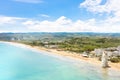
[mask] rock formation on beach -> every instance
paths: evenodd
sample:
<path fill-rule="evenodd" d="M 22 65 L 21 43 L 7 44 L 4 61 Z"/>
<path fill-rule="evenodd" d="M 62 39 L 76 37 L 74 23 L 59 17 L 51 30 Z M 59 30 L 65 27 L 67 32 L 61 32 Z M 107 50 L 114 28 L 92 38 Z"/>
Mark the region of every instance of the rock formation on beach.
<path fill-rule="evenodd" d="M 103 50 L 102 59 L 102 67 L 105 68 L 109 67 L 108 62 L 108 54 L 104 51 Z"/>

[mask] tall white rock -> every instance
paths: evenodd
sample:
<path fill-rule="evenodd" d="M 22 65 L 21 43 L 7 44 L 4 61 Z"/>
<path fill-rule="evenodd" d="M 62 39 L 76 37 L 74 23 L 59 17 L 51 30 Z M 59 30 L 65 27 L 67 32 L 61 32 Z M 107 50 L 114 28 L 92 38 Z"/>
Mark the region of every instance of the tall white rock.
<path fill-rule="evenodd" d="M 109 67 L 108 62 L 108 54 L 104 51 L 103 50 L 102 59 L 102 67 L 105 68 Z"/>

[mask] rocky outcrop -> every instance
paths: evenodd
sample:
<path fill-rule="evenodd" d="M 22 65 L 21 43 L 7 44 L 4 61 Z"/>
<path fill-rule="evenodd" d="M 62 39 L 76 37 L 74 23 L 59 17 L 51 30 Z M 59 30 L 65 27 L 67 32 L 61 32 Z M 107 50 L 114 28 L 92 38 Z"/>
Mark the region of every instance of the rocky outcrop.
<path fill-rule="evenodd" d="M 108 62 L 108 55 L 104 50 L 103 52 L 102 57 L 101 61 L 102 59 L 102 67 L 105 68 L 109 67 Z"/>

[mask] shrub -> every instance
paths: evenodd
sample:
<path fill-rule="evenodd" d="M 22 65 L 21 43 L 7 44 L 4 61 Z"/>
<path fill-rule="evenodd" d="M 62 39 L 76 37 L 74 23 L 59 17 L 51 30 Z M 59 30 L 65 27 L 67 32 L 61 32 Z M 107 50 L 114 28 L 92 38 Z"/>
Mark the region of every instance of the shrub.
<path fill-rule="evenodd" d="M 114 63 L 116 63 L 120 62 L 120 59 L 118 58 L 110 58 L 110 61 Z"/>

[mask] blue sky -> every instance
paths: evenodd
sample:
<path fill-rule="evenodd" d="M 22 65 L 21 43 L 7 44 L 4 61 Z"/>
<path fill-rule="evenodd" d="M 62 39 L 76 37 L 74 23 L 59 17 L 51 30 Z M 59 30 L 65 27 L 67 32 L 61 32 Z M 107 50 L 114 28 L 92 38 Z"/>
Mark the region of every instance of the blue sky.
<path fill-rule="evenodd" d="M 120 32 L 120 9 L 119 4 L 120 6 L 120 1 L 116 0 L 1 0 L 0 3 L 0 32 Z"/>
<path fill-rule="evenodd" d="M 80 13 L 84 12 L 78 8 L 80 3 L 84 1 L 82 0 L 75 0 L 77 1 L 73 0 L 37 0 L 38 2 L 39 3 L 29 2 L 30 1 L 35 1 L 33 0 L 28 0 L 28 2 L 25 2 L 25 0 L 2 0 L 0 3 L 0 14 L 3 15 L 1 14 L 8 16 L 22 17 L 31 18 L 38 17 L 38 15 L 43 14 L 45 14 L 51 16 L 51 18 L 55 19 L 61 16 L 65 16 L 71 18 L 76 19 L 83 18 L 81 17 L 85 15 L 81 14 Z"/>

